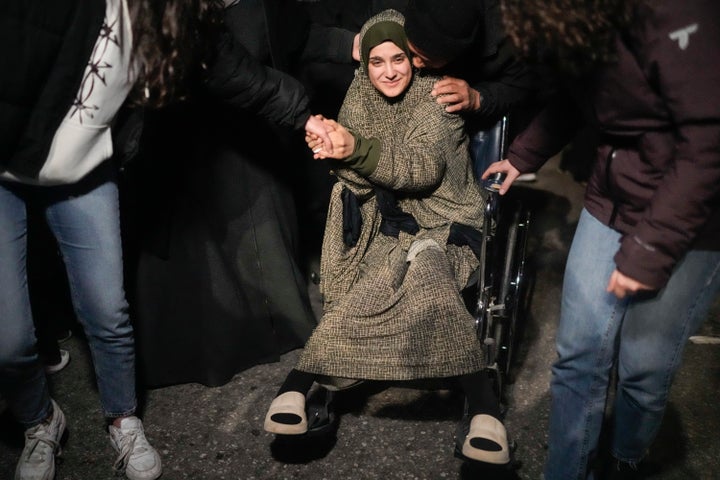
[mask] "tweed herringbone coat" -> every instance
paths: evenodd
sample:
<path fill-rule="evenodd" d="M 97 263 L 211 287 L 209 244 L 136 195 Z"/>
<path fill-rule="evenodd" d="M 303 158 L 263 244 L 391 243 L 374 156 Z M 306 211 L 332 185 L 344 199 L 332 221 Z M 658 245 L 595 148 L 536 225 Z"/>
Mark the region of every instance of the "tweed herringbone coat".
<path fill-rule="evenodd" d="M 447 245 L 451 223 L 457 223 L 481 230 L 484 200 L 473 176 L 462 118 L 446 112 L 429 94 L 436 77 L 416 73 L 410 87 L 401 98 L 390 101 L 373 87 L 362 64 L 345 98 L 338 120 L 356 135 L 381 140 L 380 157 L 376 168 L 366 179 L 350 168 L 339 167 L 334 171 L 339 180 L 332 191 L 321 257 L 321 291 L 324 297 L 324 308 L 322 320 L 307 343 L 297 368 L 304 371 L 335 377 L 383 380 L 404 380 L 453 376 L 474 372 L 481 368 L 483 358 L 471 317 L 459 293 L 478 263 L 469 246 Z M 377 208 L 376 187 L 393 191 L 401 209 L 415 218 L 420 229 L 414 235 L 400 231 L 398 238 L 380 233 L 381 215 Z M 358 242 L 350 248 L 343 240 L 343 210 L 342 191 L 345 187 L 356 194 L 361 203 L 362 227 Z M 395 11 L 385 11 L 367 22 L 360 36 L 375 22 L 403 17 Z"/>

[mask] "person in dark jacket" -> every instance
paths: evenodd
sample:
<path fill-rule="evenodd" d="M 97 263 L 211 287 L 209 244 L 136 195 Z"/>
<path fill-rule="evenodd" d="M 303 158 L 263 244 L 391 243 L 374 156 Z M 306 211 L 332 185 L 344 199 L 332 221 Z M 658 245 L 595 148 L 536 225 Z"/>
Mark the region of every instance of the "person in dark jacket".
<path fill-rule="evenodd" d="M 205 86 L 234 107 L 251 109 L 271 121 L 326 134 L 322 121 L 312 116 L 301 87 L 291 95 L 279 95 L 294 79 L 262 67 L 226 35 L 212 33 L 220 6 L 209 0 L 185 0 L 172 3 L 116 0 L 70 1 L 65 2 L 12 0 L 0 3 L 0 187 L 0 367 L 0 390 L 15 418 L 25 427 L 25 447 L 16 467 L 15 480 L 54 478 L 56 457 L 66 428 L 65 416 L 56 402 L 51 398 L 44 370 L 38 356 L 27 285 L 27 203 L 38 201 L 63 255 L 77 317 L 84 329 L 91 350 L 103 413 L 107 419 L 111 443 L 119 455 L 113 466 L 132 480 L 153 480 L 162 474 L 161 458 L 145 438 L 142 421 L 135 415 L 137 408 L 134 335 L 124 291 L 118 197 L 111 128 L 121 105 L 129 98 L 140 104 L 158 107 L 182 96 L 194 75 L 206 77 Z M 210 71 L 203 76 L 201 65 L 207 65 Z"/>
<path fill-rule="evenodd" d="M 499 192 L 505 193 L 517 175 L 537 169 L 586 123 L 597 128 L 599 141 L 593 171 L 585 195 L 584 205 L 566 266 L 560 321 L 556 341 L 558 357 L 552 368 L 549 444 L 545 480 L 585 478 L 596 456 L 611 372 L 617 366 L 617 390 L 614 401 L 610 452 L 614 460 L 611 474 L 635 470 L 647 453 L 661 425 L 673 377 L 681 361 L 685 342 L 700 327 L 720 287 L 720 70 L 708 63 L 720 46 L 720 6 L 711 0 L 637 2 L 619 0 L 599 9 L 584 1 L 522 2 L 507 0 L 505 17 L 508 30 L 522 50 L 560 68 L 568 80 L 564 96 L 555 99 L 510 146 L 508 158 L 490 166 L 484 174 L 508 173 Z"/>
<path fill-rule="evenodd" d="M 127 167 L 127 196 L 132 199 L 138 256 L 132 291 L 138 335 L 138 364 L 144 386 L 155 387 L 195 382 L 210 386 L 223 385 L 239 372 L 260 363 L 277 361 L 282 353 L 302 347 L 317 323 L 310 304 L 307 284 L 299 253 L 300 234 L 293 195 L 302 158 L 311 153 L 298 132 L 263 121 L 252 111 L 240 112 L 199 86 L 190 100 L 164 110 L 148 112 L 140 156 Z M 224 10 L 222 21 L 234 40 L 247 49 L 257 61 L 280 72 L 290 70 L 293 46 L 302 45 L 302 30 L 296 35 L 282 20 L 297 17 L 286 13 L 289 1 L 265 0 L 258 2 L 237 2 Z M 303 99 L 301 83 L 287 81 L 278 94 Z"/>
<path fill-rule="evenodd" d="M 433 86 L 432 94 L 439 103 L 446 105 L 447 111 L 464 114 L 471 139 L 470 148 L 476 170 L 481 173 L 497 156 L 495 150 L 498 140 L 492 138 L 498 132 L 493 127 L 504 117 L 513 117 L 509 125 L 511 135 L 523 125 L 529 112 L 534 110 L 539 88 L 538 76 L 517 53 L 502 25 L 499 2 L 495 0 L 462 0 L 445 3 L 428 0 L 410 0 L 407 7 L 409 44 L 414 56 L 412 61 L 416 67 L 436 71 L 444 77 Z M 517 181 L 534 181 L 535 173 L 521 175 Z"/>
<path fill-rule="evenodd" d="M 460 112 L 471 115 L 467 119 L 479 125 L 492 125 L 503 116 L 527 100 L 536 88 L 534 72 L 518 56 L 502 25 L 499 2 L 492 0 L 461 0 L 445 3 L 428 0 L 410 0 L 406 9 L 407 24 L 406 28 L 414 65 L 419 68 L 429 69 L 443 74 L 445 78 L 435 84 L 432 93 L 439 103 L 445 104 L 447 112 Z"/>

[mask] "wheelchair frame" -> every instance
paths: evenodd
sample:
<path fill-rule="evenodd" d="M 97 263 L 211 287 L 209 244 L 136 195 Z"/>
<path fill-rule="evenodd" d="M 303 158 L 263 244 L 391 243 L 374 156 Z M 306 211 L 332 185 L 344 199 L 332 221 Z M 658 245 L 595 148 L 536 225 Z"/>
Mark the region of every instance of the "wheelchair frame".
<path fill-rule="evenodd" d="M 504 395 L 504 386 L 508 379 L 515 345 L 517 328 L 522 306 L 521 300 L 525 290 L 525 261 L 528 229 L 530 224 L 530 212 L 525 210 L 519 203 L 513 206 L 509 219 L 500 216 L 500 210 L 504 208 L 497 192 L 489 192 L 485 213 L 485 225 L 492 226 L 485 229 L 483 236 L 475 306 L 473 312 L 477 334 L 485 354 L 486 361 L 485 368 L 494 374 L 498 396 L 502 399 Z M 501 263 L 494 264 L 487 259 L 492 258 L 502 259 Z"/>
<path fill-rule="evenodd" d="M 484 224 L 475 294 L 475 302 L 472 306 L 477 334 L 486 357 L 485 369 L 493 375 L 497 394 L 504 404 L 505 386 L 509 377 L 517 334 L 518 324 L 524 306 L 523 297 L 526 292 L 526 259 L 527 239 L 531 218 L 530 211 L 526 210 L 521 202 L 501 197 L 498 192 L 503 177 L 497 175 L 485 181 L 480 179 L 481 172 L 476 171 L 478 179 L 487 194 L 484 216 Z M 496 161 L 504 158 L 507 141 L 508 117 L 503 117 L 489 134 L 493 137 Z M 492 259 L 503 259 L 493 263 Z"/>

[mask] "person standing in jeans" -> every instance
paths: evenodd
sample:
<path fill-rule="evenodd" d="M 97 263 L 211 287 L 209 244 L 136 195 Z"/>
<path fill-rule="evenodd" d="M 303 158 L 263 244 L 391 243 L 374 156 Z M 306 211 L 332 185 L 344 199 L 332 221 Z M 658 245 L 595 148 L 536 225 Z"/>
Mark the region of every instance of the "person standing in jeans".
<path fill-rule="evenodd" d="M 593 173 L 589 180 L 582 211 L 566 265 L 556 346 L 558 357 L 552 368 L 548 455 L 544 472 L 545 480 L 594 478 L 599 473 L 610 478 L 643 478 L 643 461 L 659 430 L 668 400 L 669 392 L 687 340 L 700 327 L 720 289 L 720 70 L 707 64 L 720 45 L 719 3 L 706 0 L 691 0 L 687 2 L 615 0 L 600 7 L 584 2 L 562 0 L 525 2 L 505 0 L 505 26 L 521 50 L 556 66 L 564 75 L 566 95 L 556 97 L 511 144 L 507 158 L 488 167 L 485 177 L 497 172 L 508 173 L 499 193 L 505 193 L 519 173 L 533 171 L 560 150 L 584 124 L 594 125 L 599 134 Z M 611 461 L 599 466 L 598 446 L 613 367 L 617 369 L 617 389 L 613 403 L 610 442 Z"/>

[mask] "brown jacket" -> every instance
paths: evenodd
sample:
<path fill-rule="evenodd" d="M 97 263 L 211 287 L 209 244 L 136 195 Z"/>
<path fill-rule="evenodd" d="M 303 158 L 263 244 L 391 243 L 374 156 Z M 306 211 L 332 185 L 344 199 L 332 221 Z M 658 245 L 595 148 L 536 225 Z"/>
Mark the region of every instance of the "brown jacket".
<path fill-rule="evenodd" d="M 601 140 L 585 197 L 585 208 L 600 221 L 624 234 L 615 261 L 621 273 L 660 289 L 667 281 L 676 263 L 690 249 L 720 250 L 720 73 L 718 53 L 720 47 L 720 4 L 713 0 L 690 0 L 686 2 L 660 0 L 641 8 L 634 24 L 616 41 L 618 61 L 603 67 L 589 80 L 574 85 L 573 93 L 551 103 L 511 145 L 508 157 L 511 163 L 522 172 L 535 170 L 567 143 L 583 120 L 596 124 L 601 131 Z"/>

